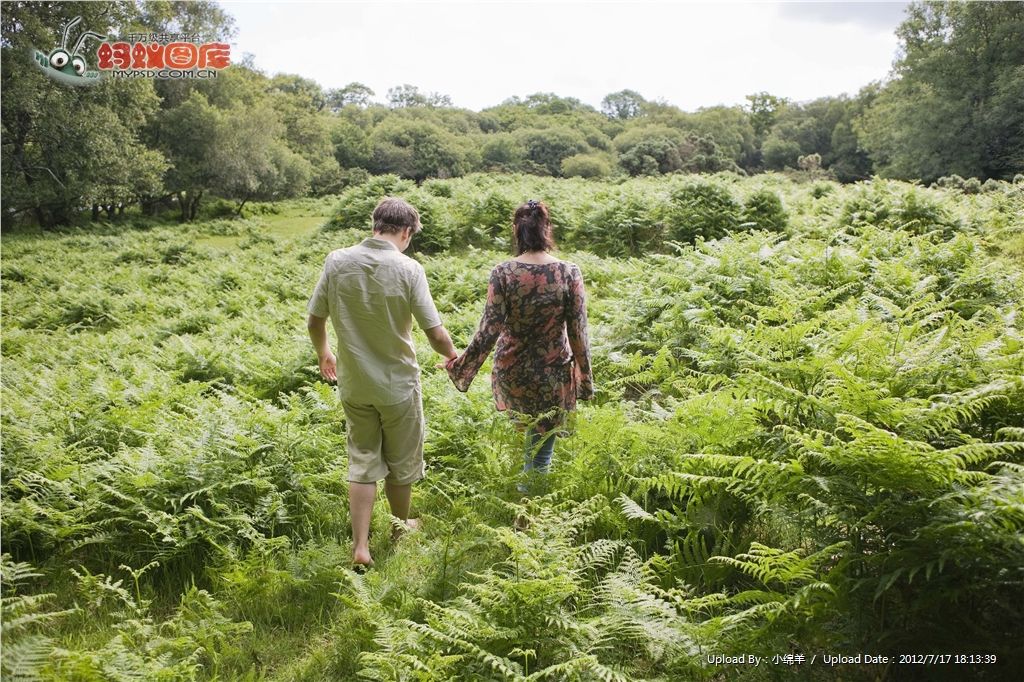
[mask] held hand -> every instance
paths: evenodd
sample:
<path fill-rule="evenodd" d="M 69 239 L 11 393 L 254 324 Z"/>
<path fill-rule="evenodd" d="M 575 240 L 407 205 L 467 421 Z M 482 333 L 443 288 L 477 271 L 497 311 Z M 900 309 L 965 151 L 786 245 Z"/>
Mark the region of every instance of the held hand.
<path fill-rule="evenodd" d="M 455 354 L 451 356 L 444 362 L 439 362 L 434 365 L 438 369 L 448 369 L 460 355 L 456 352 Z"/>
<path fill-rule="evenodd" d="M 336 359 L 333 353 L 329 352 L 327 354 L 319 359 L 319 368 L 322 376 L 329 381 L 333 382 L 337 380 L 336 369 Z"/>

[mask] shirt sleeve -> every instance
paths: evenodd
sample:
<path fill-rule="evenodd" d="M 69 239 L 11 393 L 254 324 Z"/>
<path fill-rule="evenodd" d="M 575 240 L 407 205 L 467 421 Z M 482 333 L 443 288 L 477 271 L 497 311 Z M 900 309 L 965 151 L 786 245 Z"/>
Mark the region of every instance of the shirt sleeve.
<path fill-rule="evenodd" d="M 586 299 L 582 275 L 577 266 L 573 265 L 571 274 L 569 307 L 566 326 L 568 339 L 574 358 L 574 377 L 578 399 L 586 400 L 592 398 L 594 394 L 593 377 L 591 367 L 591 357 L 589 344 Z"/>
<path fill-rule="evenodd" d="M 325 262 L 324 267 L 307 306 L 307 313 L 322 318 L 329 318 L 328 289 L 329 285 L 328 268 L 329 255 Z"/>
<path fill-rule="evenodd" d="M 411 306 L 413 315 L 421 329 L 426 330 L 440 326 L 442 322 L 431 295 L 423 266 L 417 262 L 411 289 Z"/>
<path fill-rule="evenodd" d="M 505 323 L 505 306 L 502 283 L 497 268 L 491 272 L 484 312 L 478 330 L 462 355 L 447 365 L 447 370 L 451 379 L 459 391 L 464 392 L 468 391 L 473 379 L 490 353 Z"/>

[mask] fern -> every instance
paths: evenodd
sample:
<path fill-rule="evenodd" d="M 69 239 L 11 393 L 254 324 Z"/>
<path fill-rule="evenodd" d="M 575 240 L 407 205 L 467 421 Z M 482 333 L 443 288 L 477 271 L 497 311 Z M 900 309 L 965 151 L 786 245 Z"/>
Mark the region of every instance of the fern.
<path fill-rule="evenodd" d="M 5 679 L 18 680 L 37 680 L 43 668 L 53 657 L 53 639 L 38 631 L 77 612 L 77 608 L 58 610 L 42 610 L 56 595 L 50 593 L 18 594 L 19 590 L 25 590 L 32 579 L 42 576 L 27 562 L 16 562 L 7 554 L 3 554 L 0 558 L 4 594 L 0 602 L 0 631 L 3 641 L 3 654 L 0 658 L 0 668 Z"/>

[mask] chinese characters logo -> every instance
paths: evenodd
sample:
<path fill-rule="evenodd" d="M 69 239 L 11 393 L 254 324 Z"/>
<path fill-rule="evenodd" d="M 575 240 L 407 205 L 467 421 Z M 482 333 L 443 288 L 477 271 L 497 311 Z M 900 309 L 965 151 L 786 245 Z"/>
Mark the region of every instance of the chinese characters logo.
<path fill-rule="evenodd" d="M 153 33 L 149 34 L 129 34 L 126 41 L 102 42 L 97 51 L 98 68 L 114 77 L 127 78 L 215 78 L 218 72 L 230 65 L 230 45 L 219 42 L 201 42 L 198 36 L 180 33 Z"/>
<path fill-rule="evenodd" d="M 69 50 L 68 43 L 72 29 L 83 20 L 80 15 L 68 22 L 64 28 L 60 45 L 48 54 L 38 50 L 32 49 L 33 61 L 51 77 L 60 82 L 73 85 L 97 84 L 103 75 L 116 78 L 185 79 L 198 78 L 203 79 L 216 78 L 219 72 L 230 65 L 230 45 L 222 42 L 203 42 L 199 36 L 183 33 L 154 33 L 130 34 L 124 39 L 115 39 L 90 31 L 83 32 Z M 102 40 L 95 54 L 97 70 L 89 70 L 85 55 L 81 53 L 88 37 Z"/>

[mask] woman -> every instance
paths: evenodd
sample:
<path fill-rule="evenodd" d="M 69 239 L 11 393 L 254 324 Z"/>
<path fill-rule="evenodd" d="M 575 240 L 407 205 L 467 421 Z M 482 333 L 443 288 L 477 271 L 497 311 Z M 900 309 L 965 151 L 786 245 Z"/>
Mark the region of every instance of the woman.
<path fill-rule="evenodd" d="M 531 200 L 518 207 L 514 215 L 513 232 L 516 257 L 494 267 L 490 275 L 485 309 L 478 331 L 464 353 L 446 364 L 449 376 L 460 391 L 466 392 L 492 348 L 497 344 L 492 375 L 492 387 L 497 410 L 508 410 L 519 426 L 528 429 L 524 470 L 548 473 L 557 429 L 567 413 L 575 408 L 577 398 L 590 399 L 594 393 L 591 369 L 584 287 L 581 272 L 575 264 L 557 259 L 548 253 L 554 246 L 548 209 L 545 203 Z"/>

